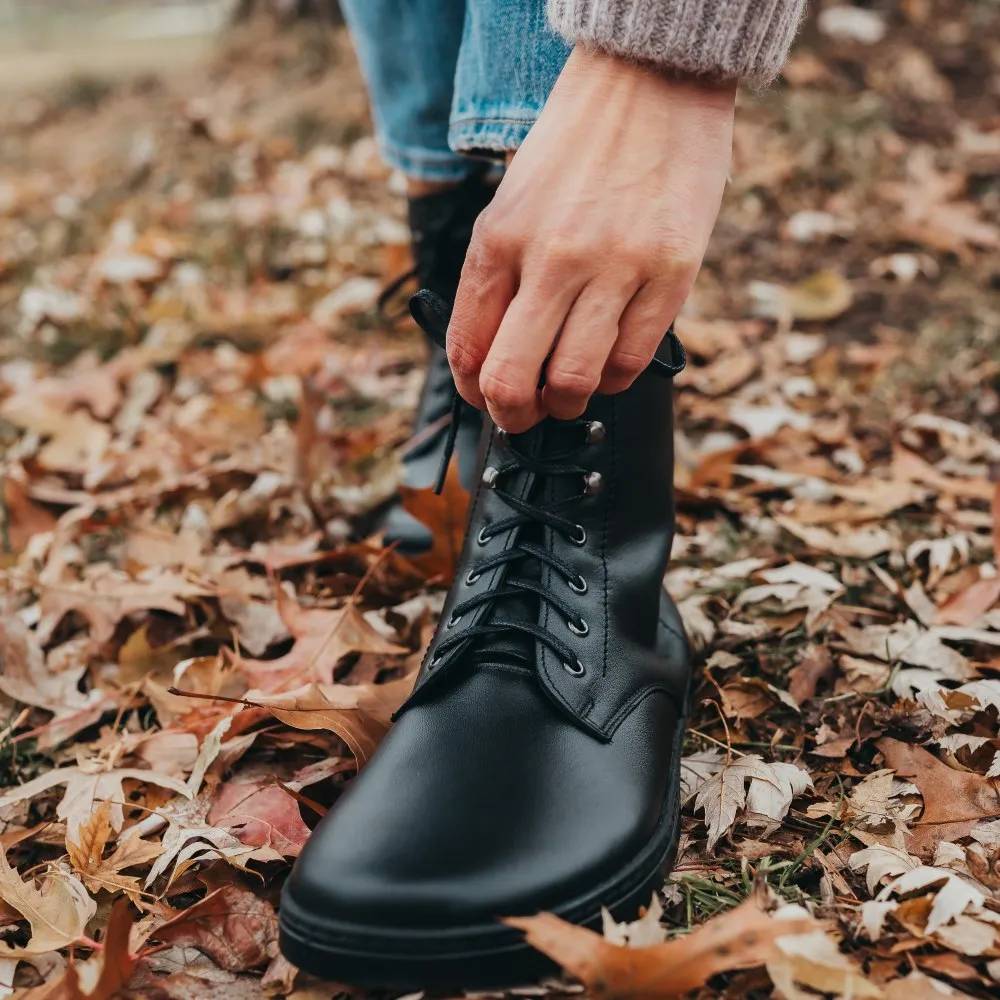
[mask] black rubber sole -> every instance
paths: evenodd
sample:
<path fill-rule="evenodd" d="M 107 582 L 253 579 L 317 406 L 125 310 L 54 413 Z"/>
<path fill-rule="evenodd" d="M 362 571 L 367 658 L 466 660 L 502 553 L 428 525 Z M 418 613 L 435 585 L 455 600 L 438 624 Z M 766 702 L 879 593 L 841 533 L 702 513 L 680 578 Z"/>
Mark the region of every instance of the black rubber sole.
<path fill-rule="evenodd" d="M 525 943 L 521 932 L 500 923 L 447 929 L 368 927 L 341 924 L 299 906 L 286 884 L 279 911 L 281 952 L 296 966 L 318 977 L 358 988 L 447 991 L 493 989 L 527 984 L 558 972 L 557 965 Z M 584 896 L 551 910 L 570 923 L 596 928 L 600 927 L 602 906 L 607 908 L 617 920 L 632 920 L 660 886 L 675 861 L 680 829 L 680 759 L 684 726 L 679 727 L 673 757 L 675 765 L 656 835 L 625 869 Z"/>

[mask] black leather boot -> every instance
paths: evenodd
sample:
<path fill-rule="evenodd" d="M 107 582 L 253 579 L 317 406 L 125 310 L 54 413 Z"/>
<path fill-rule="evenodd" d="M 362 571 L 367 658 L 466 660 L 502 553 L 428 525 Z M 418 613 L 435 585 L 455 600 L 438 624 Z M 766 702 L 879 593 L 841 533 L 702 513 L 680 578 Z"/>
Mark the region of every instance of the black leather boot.
<path fill-rule="evenodd" d="M 662 587 L 673 531 L 672 407 L 670 375 L 684 365 L 682 348 L 669 334 L 658 360 L 623 394 L 594 397 L 579 421 L 546 421 L 528 433 L 509 437 L 487 422 L 482 461 L 460 567 L 411 697 L 376 755 L 317 828 L 285 886 L 280 913 L 282 950 L 293 963 L 322 977 L 369 988 L 458 990 L 513 985 L 555 970 L 499 917 L 550 911 L 579 924 L 598 925 L 602 905 L 622 920 L 647 903 L 675 858 L 679 827 L 679 763 L 693 668 L 677 609 Z"/>
<path fill-rule="evenodd" d="M 488 167 L 484 165 L 456 187 L 410 200 L 408 208 L 415 264 L 413 270 L 393 282 L 384 292 L 379 305 L 385 305 L 411 278 L 447 301 L 453 301 L 477 216 L 490 202 L 496 187 L 486 182 Z M 413 435 L 404 449 L 402 483 L 413 488 L 429 488 L 435 484 L 445 445 L 455 388 L 444 347 L 431 343 L 426 377 L 415 417 Z M 387 508 L 382 524 L 385 544 L 396 543 L 399 552 L 413 556 L 432 548 L 431 532 L 396 501 Z M 460 479 L 467 489 L 471 487 L 481 426 L 480 412 L 465 406 L 456 445 Z"/>

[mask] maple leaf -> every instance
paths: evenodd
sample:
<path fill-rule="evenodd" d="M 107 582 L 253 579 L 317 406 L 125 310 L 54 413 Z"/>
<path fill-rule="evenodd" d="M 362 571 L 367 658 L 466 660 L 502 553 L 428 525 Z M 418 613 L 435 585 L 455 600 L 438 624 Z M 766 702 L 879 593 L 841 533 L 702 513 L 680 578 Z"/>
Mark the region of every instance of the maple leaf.
<path fill-rule="evenodd" d="M 953 770 L 922 748 L 888 738 L 881 738 L 876 744 L 890 767 L 900 776 L 908 778 L 917 786 L 923 799 L 924 809 L 919 821 L 910 831 L 912 838 L 910 843 L 918 854 L 930 854 L 940 840 L 953 840 L 967 835 L 979 820 L 1000 818 L 1000 795 L 995 782 L 974 772 Z"/>
<path fill-rule="evenodd" d="M 708 850 L 712 849 L 721 837 L 734 825 L 741 810 L 746 810 L 745 820 L 748 826 L 763 828 L 766 835 L 777 829 L 796 795 L 800 794 L 812 784 L 809 774 L 793 764 L 764 762 L 758 755 L 743 756 L 726 764 L 719 753 L 710 751 L 682 761 L 682 803 L 695 798 L 695 810 L 703 810 L 708 828 Z"/>
<path fill-rule="evenodd" d="M 275 660 L 241 659 L 240 668 L 253 686 L 271 692 L 285 690 L 291 685 L 300 684 L 313 680 L 331 684 L 336 666 L 346 655 L 357 652 L 390 655 L 402 654 L 409 651 L 388 640 L 370 624 L 352 601 L 337 609 L 305 609 L 279 589 L 277 593 L 278 608 L 285 625 L 297 641 L 287 654 Z"/>
<path fill-rule="evenodd" d="M 429 577 L 440 577 L 443 582 L 450 582 L 454 576 L 461 553 L 467 524 L 470 496 L 460 482 L 457 459 L 449 464 L 441 494 L 436 494 L 433 489 L 417 489 L 403 485 L 399 487 L 404 509 L 429 529 L 433 540 L 433 547 L 427 552 L 406 557 Z"/>
<path fill-rule="evenodd" d="M 24 882 L 9 864 L 4 853 L 0 851 L 0 897 L 30 923 L 32 937 L 26 945 L 17 948 L 0 942 L 0 959 L 36 956 L 63 948 L 77 941 L 83 934 L 88 921 L 96 911 L 96 905 L 78 880 L 68 873 L 57 868 L 51 868 L 47 874 L 44 891 L 36 887 L 31 879 Z"/>
<path fill-rule="evenodd" d="M 122 870 L 143 865 L 153 860 L 164 852 L 160 844 L 142 840 L 135 831 L 121 840 L 109 858 L 104 858 L 104 851 L 112 833 L 111 818 L 111 804 L 106 801 L 101 803 L 88 819 L 78 828 L 75 841 L 67 837 L 66 848 L 71 864 L 76 872 L 81 875 L 86 886 L 92 893 L 104 889 L 114 892 L 121 891 L 138 903 L 140 893 L 140 881 L 138 877 L 121 875 Z"/>
<path fill-rule="evenodd" d="M 533 917 L 506 918 L 504 922 L 525 932 L 528 943 L 554 960 L 566 971 L 581 981 L 594 1000 L 670 1000 L 702 986 L 719 972 L 763 966 L 775 953 L 776 941 L 783 936 L 798 934 L 814 929 L 816 923 L 808 917 L 779 921 L 768 915 L 751 899 L 729 912 L 711 919 L 684 937 L 647 947 L 622 946 L 608 941 L 592 931 L 566 922 L 552 914 L 543 913 Z"/>

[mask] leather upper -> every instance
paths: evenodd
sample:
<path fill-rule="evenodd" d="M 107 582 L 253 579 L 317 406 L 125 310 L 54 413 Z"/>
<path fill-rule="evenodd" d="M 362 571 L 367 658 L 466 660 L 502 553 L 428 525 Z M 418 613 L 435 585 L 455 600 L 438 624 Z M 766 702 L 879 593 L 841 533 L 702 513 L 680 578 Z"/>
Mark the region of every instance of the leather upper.
<path fill-rule="evenodd" d="M 665 572 L 673 536 L 673 456 L 672 395 L 669 382 L 648 370 L 623 394 L 593 397 L 582 419 L 603 424 L 604 439 L 584 446 L 574 460 L 603 477 L 604 489 L 572 506 L 572 518 L 586 531 L 587 543 L 580 546 L 551 528 L 544 528 L 545 544 L 588 584 L 585 595 L 569 591 L 566 581 L 549 567 L 542 568 L 542 584 L 564 590 L 588 628 L 585 637 L 574 633 L 550 606 L 542 604 L 538 624 L 557 632 L 584 666 L 583 676 L 574 676 L 544 643 L 536 646 L 538 673 L 547 697 L 577 724 L 602 739 L 609 739 L 635 702 L 653 690 L 663 690 L 679 704 L 687 689 L 687 665 L 663 660 L 654 649 L 659 609 L 659 584 Z M 489 609 L 485 606 L 451 624 L 454 607 L 478 592 L 498 588 L 510 569 L 505 565 L 470 578 L 475 563 L 515 543 L 518 529 L 507 530 L 481 543 L 479 530 L 509 514 L 509 509 L 489 486 L 479 481 L 473 497 L 471 523 L 459 569 L 409 702 L 415 704 L 453 672 L 463 670 L 463 648 L 453 648 L 440 657 L 436 649 L 443 637 L 481 624 Z M 552 435 L 581 437 L 583 429 L 547 422 L 517 439 L 518 447 L 544 452 Z M 492 424 L 486 430 L 485 466 L 502 467 L 510 447 Z M 536 488 L 533 475 L 524 472 L 504 489 L 526 500 Z M 543 484 L 544 498 L 553 499 L 556 492 L 581 486 L 555 478 Z"/>
<path fill-rule="evenodd" d="M 459 570 L 411 697 L 378 752 L 316 829 L 286 887 L 298 905 L 377 943 L 380 928 L 432 929 L 490 925 L 499 917 L 562 907 L 618 877 L 676 818 L 676 777 L 691 664 L 677 611 L 662 588 L 673 528 L 671 382 L 647 372 L 624 394 L 593 398 L 582 422 L 549 422 L 509 441 L 488 421 L 480 448 L 480 467 L 506 468 L 501 490 L 532 508 L 565 500 L 564 514 L 587 533 L 584 544 L 576 544 L 562 531 L 533 521 L 490 536 L 490 528 L 512 513 L 499 490 L 478 479 Z M 474 566 L 530 537 L 563 567 L 499 565 L 475 578 Z M 584 673 L 571 675 L 547 643 L 522 630 L 505 636 L 502 623 L 515 614 L 535 616 L 527 625 L 549 630 L 579 658 Z M 550 591 L 588 627 L 578 636 L 554 607 L 529 587 L 504 611 L 518 574 L 533 587 Z M 481 588 L 504 592 L 453 622 L 453 611 Z M 582 496 L 586 471 L 603 476 L 603 490 Z M 539 469 L 562 468 L 562 474 L 541 474 L 519 466 L 514 450 Z M 568 587 L 565 570 L 587 581 L 585 594 Z M 551 457 L 570 452 L 583 473 Z M 467 636 L 438 653 L 452 635 Z M 602 434 L 587 430 L 599 421 Z"/>

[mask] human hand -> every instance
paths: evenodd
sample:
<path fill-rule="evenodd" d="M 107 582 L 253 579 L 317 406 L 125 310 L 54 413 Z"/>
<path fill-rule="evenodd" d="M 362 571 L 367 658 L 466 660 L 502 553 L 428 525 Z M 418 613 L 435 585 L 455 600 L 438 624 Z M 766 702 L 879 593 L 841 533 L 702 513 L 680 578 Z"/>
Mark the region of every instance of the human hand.
<path fill-rule="evenodd" d="M 497 425 L 512 433 L 524 432 L 547 415 L 569 420 L 582 414 L 593 392 L 614 393 L 625 389 L 648 364 L 692 286 L 716 220 L 729 168 L 736 85 L 673 78 L 579 46 L 573 51 L 540 117 L 512 161 L 492 203 L 477 221 L 448 332 L 448 355 L 460 394 L 471 404 L 488 410 Z M 538 389 L 543 365 L 546 385 Z"/>

